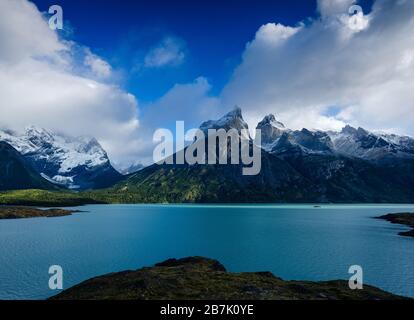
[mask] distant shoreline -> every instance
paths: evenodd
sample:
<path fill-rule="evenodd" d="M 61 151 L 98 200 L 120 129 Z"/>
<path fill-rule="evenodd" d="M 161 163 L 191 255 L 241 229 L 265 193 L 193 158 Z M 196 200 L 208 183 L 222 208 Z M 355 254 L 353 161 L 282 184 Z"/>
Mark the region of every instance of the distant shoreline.
<path fill-rule="evenodd" d="M 390 222 L 394 224 L 398 224 L 405 225 L 412 228 L 412 230 L 401 232 L 399 232 L 399 235 L 402 236 L 410 237 L 414 237 L 414 213 L 392 213 L 394 214 L 389 214 L 378 217 L 376 218 L 378 219 L 382 219 Z"/>
<path fill-rule="evenodd" d="M 54 209 L 44 209 L 44 210 L 36 208 L 31 207 L 15 206 L 0 206 L 0 220 L 9 219 L 20 219 L 29 218 L 46 217 L 50 218 L 51 217 L 59 217 L 71 215 L 76 212 L 81 212 L 76 210 Z"/>
<path fill-rule="evenodd" d="M 102 204 L 119 204 L 142 205 L 204 205 L 227 206 L 238 205 L 242 206 L 247 205 L 307 205 L 312 206 L 316 209 L 321 209 L 327 206 L 338 205 L 381 205 L 385 206 L 392 205 L 414 205 L 414 203 L 400 202 L 380 202 L 376 203 L 368 202 L 357 202 L 353 201 L 345 202 L 301 202 L 292 202 L 276 201 L 272 202 L 256 201 L 240 201 L 236 202 L 224 201 L 185 201 L 161 201 L 157 202 L 150 199 L 141 199 L 131 198 L 130 194 L 121 192 L 112 192 L 108 189 L 81 192 L 61 191 L 51 191 L 36 189 L 26 189 L 24 190 L 0 191 L 0 205 L 53 208 L 70 207 L 76 207 L 85 205 Z"/>

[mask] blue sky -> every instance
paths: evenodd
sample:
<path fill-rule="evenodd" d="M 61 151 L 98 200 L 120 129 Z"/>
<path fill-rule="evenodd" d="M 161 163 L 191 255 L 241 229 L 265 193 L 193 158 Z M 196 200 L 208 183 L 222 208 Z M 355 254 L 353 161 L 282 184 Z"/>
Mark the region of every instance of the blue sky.
<path fill-rule="evenodd" d="M 177 0 L 179 1 L 163 0 L 148 1 L 84 0 L 34 0 L 40 11 L 46 11 L 52 3 L 61 5 L 64 10 L 64 19 L 69 22 L 73 32 L 70 38 L 87 46 L 111 63 L 113 67 L 122 70 L 125 88 L 139 97 L 140 101 L 147 102 L 160 97 L 176 83 L 187 83 L 199 76 L 206 77 L 212 86 L 211 94 L 218 94 L 228 81 L 234 69 L 239 63 L 247 42 L 252 40 L 259 27 L 266 23 L 276 21 L 281 24 L 294 26 L 316 16 L 317 0 Z M 171 37 L 182 41 L 185 52 L 184 61 L 178 66 L 136 71 L 136 64 L 142 61 L 148 51 L 162 41 L 166 37 Z M 358 2 L 367 12 L 373 1 L 363 0 Z"/>
<path fill-rule="evenodd" d="M 61 5 L 64 11 L 64 20 L 69 21 L 72 31 L 70 38 L 89 47 L 96 53 L 107 60 L 114 68 L 122 71 L 125 89 L 133 93 L 143 102 L 151 101 L 161 96 L 176 83 L 188 83 L 200 76 L 206 77 L 212 86 L 211 94 L 218 94 L 229 79 L 234 69 L 238 65 L 247 42 L 253 39 L 258 28 L 265 23 L 275 21 L 287 25 L 295 25 L 299 22 L 316 15 L 316 1 L 308 0 L 273 1 L 267 0 L 258 1 L 238 0 L 191 1 L 187 0 L 173 1 L 132 1 L 90 0 L 86 1 L 76 0 L 34 0 L 40 11 L 46 11 L 52 3 Z M 177 66 L 134 70 L 137 64 L 142 62 L 147 52 L 166 37 L 172 37 L 182 42 L 185 52 L 184 62 Z"/>

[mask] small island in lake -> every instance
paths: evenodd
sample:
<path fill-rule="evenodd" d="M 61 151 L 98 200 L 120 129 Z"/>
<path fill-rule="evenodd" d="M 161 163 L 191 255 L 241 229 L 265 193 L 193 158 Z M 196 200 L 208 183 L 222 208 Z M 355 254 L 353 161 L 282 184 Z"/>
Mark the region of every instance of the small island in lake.
<path fill-rule="evenodd" d="M 383 219 L 395 224 L 400 224 L 408 226 L 412 228 L 413 228 L 413 229 L 408 231 L 398 233 L 400 234 L 398 235 L 405 236 L 414 237 L 414 219 L 414 213 L 392 213 L 394 214 L 389 214 L 378 217 L 377 218 L 379 219 Z"/>
<path fill-rule="evenodd" d="M 0 219 L 20 219 L 25 218 L 48 217 L 57 217 L 66 216 L 79 211 L 73 210 L 57 209 L 59 208 L 49 209 L 40 209 L 32 207 L 14 206 L 0 206 Z"/>
<path fill-rule="evenodd" d="M 66 290 L 50 299 L 55 300 L 329 300 L 385 300 L 404 299 L 403 297 L 397 296 L 365 284 L 362 290 L 351 290 L 348 285 L 348 281 L 341 280 L 317 282 L 305 281 L 285 281 L 268 272 L 240 273 L 229 273 L 221 263 L 216 260 L 200 257 L 189 257 L 177 260 L 171 259 L 151 267 L 144 268 L 134 271 L 127 271 L 109 274 L 91 279 Z"/>

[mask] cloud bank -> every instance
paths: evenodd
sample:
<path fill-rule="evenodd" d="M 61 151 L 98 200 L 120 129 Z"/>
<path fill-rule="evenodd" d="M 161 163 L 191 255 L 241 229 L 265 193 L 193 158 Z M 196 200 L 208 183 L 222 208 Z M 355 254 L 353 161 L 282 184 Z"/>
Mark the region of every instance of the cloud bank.
<path fill-rule="evenodd" d="M 224 105 L 238 104 L 243 107 L 252 123 L 267 113 L 274 113 L 290 126 L 298 128 L 307 127 L 325 129 L 338 129 L 346 122 L 372 129 L 393 130 L 402 133 L 414 134 L 412 123 L 414 92 L 414 1 L 376 0 L 369 14 L 352 16 L 348 14 L 349 8 L 356 3 L 351 0 L 318 0 L 318 7 L 320 16 L 310 22 L 291 27 L 275 23 L 265 24 L 258 30 L 254 39 L 247 44 L 241 65 L 237 67 L 230 82 L 225 88 L 222 95 Z M 338 109 L 337 115 L 328 114 L 331 107 Z"/>

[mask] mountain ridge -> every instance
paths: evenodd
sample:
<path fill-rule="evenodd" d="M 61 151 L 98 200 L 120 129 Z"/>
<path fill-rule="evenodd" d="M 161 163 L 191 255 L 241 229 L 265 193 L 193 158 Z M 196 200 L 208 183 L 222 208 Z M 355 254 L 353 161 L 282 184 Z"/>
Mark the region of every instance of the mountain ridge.
<path fill-rule="evenodd" d="M 23 133 L 19 133 L 9 130 L 0 130 L 0 141 L 5 141 L 14 147 L 32 166 L 42 177 L 51 182 L 70 189 L 79 190 L 102 188 L 109 187 L 121 179 L 122 175 L 113 168 L 106 152 L 95 138 L 83 137 L 73 137 L 33 126 L 28 126 Z"/>
<path fill-rule="evenodd" d="M 414 153 L 412 147 L 414 142 L 413 138 L 381 133 L 373 133 L 361 128 L 346 127 L 338 132 L 305 129 L 299 130 L 292 130 L 288 128 L 273 115 L 267 115 L 256 127 L 263 128 L 264 142 L 261 146 L 261 170 L 257 176 L 243 176 L 242 164 L 212 165 L 191 164 L 151 165 L 129 174 L 104 189 L 82 193 L 86 198 L 103 203 L 251 203 L 412 203 L 414 199 Z M 211 129 L 235 129 L 240 133 L 248 128 L 239 107 L 219 119 L 204 122 L 200 127 L 204 131 Z M 45 133 L 40 140 L 45 143 L 54 138 Z M 249 134 L 241 138 L 249 139 L 250 148 L 254 142 Z M 96 147 L 96 142 L 89 139 L 90 145 L 86 149 Z M 353 148 L 347 148 L 354 142 Z M 30 143 L 36 143 L 34 138 Z"/>
<path fill-rule="evenodd" d="M 268 203 L 283 203 L 287 202 L 298 203 L 358 203 L 409 203 L 414 201 L 414 159 L 407 150 L 402 158 L 399 153 L 389 155 L 385 152 L 390 149 L 391 142 L 379 145 L 371 142 L 375 134 L 360 130 L 362 140 L 357 146 L 357 150 L 371 146 L 377 151 L 370 158 L 359 156 L 359 153 L 339 152 L 331 138 L 335 133 L 317 130 L 311 131 L 307 129 L 297 130 L 288 129 L 272 115 L 268 115 L 258 126 L 274 126 L 265 130 L 264 134 L 270 134 L 263 140 L 272 148 L 262 145 L 262 171 L 256 176 L 242 176 L 242 165 L 166 165 L 153 165 L 133 174 L 106 191 L 109 196 L 122 198 L 125 202 L 160 202 L 241 203 L 251 202 Z M 247 129 L 239 107 L 218 120 L 203 122 L 201 129 Z"/>

